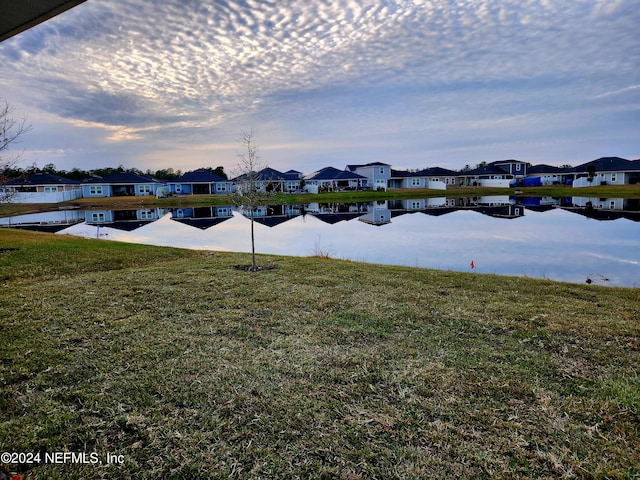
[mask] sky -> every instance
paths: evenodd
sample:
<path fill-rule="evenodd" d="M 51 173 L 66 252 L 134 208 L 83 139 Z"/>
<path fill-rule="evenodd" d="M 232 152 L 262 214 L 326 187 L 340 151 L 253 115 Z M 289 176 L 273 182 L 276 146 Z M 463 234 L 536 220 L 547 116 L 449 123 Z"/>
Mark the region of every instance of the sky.
<path fill-rule="evenodd" d="M 308 174 L 326 166 L 383 162 L 398 168 L 414 169 L 439 166 L 456 170 L 483 162 L 510 159 L 554 165 L 577 165 L 604 156 L 640 159 L 640 11 L 637 0 L 166 0 L 90 0 L 62 14 L 0 43 L 0 93 L 33 127 L 13 149 L 22 152 L 21 166 L 54 164 L 58 169 L 114 167 L 187 170 L 223 166 L 228 173 L 238 172 L 241 132 L 254 129 L 261 164 L 283 171 L 294 169 Z"/>

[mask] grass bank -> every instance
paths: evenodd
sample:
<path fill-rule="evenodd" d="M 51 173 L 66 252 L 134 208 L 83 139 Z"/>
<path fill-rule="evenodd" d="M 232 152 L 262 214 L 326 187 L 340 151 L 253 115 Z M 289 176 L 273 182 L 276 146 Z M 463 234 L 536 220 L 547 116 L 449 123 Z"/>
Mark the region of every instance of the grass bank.
<path fill-rule="evenodd" d="M 0 233 L 0 339 L 0 452 L 62 452 L 95 452 L 102 463 L 12 464 L 3 467 L 32 479 L 163 478 L 167 479 L 234 478 L 634 478 L 640 475 L 640 290 L 364 264 L 326 259 L 261 256 L 259 261 L 278 267 L 252 274 L 234 267 L 249 262 L 248 255 L 189 251 L 74 238 L 2 229 Z M 118 456 L 124 463 L 106 463 L 106 453 Z"/>

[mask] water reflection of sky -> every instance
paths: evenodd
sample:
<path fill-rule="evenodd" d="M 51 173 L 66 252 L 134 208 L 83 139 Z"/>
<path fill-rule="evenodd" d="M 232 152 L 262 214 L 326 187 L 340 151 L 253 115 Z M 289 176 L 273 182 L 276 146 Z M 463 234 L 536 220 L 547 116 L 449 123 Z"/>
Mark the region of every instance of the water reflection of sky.
<path fill-rule="evenodd" d="M 554 209 L 544 212 L 526 210 L 525 216 L 509 219 L 497 218 L 466 209 L 434 217 L 421 212 L 409 213 L 392 218 L 391 222 L 377 227 L 355 219 L 329 224 L 311 215 L 297 216 L 272 228 L 255 222 L 256 252 L 261 253 L 302 256 L 324 253 L 336 258 L 374 263 L 404 265 L 458 271 L 471 271 L 470 264 L 474 262 L 474 272 L 533 277 L 562 281 L 582 283 L 591 275 L 596 284 L 603 277 L 609 278 L 607 285 L 637 287 L 640 283 L 640 223 L 624 219 L 599 221 L 560 209 Z M 233 217 L 203 231 L 171 219 L 169 215 L 130 232 L 80 223 L 59 232 L 122 241 L 197 249 L 249 252 L 251 248 L 249 219 L 235 212 Z"/>

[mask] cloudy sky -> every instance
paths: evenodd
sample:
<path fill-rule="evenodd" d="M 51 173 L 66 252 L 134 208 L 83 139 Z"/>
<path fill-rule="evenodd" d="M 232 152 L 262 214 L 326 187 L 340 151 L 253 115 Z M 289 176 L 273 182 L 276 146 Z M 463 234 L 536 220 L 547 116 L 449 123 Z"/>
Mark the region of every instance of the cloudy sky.
<path fill-rule="evenodd" d="M 24 151 L 22 165 L 54 163 L 60 169 L 118 166 L 155 169 L 171 167 L 183 170 L 222 165 L 230 172 L 237 168 L 240 132 L 255 128 L 262 161 L 275 169 L 311 172 L 321 167 L 381 161 L 399 168 L 447 167 L 451 169 L 509 158 L 539 163 L 576 165 L 603 156 L 640 157 L 640 10 L 635 0 L 167 0 L 91 0 L 47 22 L 0 43 L 0 94 L 34 126 L 17 148 Z"/>

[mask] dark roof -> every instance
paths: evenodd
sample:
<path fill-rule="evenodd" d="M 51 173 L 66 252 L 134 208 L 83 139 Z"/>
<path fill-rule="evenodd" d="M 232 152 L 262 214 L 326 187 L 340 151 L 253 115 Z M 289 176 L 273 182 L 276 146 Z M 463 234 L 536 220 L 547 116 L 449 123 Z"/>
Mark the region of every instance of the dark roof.
<path fill-rule="evenodd" d="M 366 177 L 355 173 L 342 170 L 332 167 L 326 167 L 316 172 L 305 180 L 312 180 L 316 181 L 320 180 L 349 180 L 366 179 Z"/>
<path fill-rule="evenodd" d="M 348 166 L 347 164 L 346 169 L 353 172 L 354 171 L 358 168 L 364 167 L 375 166 L 389 166 L 388 164 L 380 162 L 373 162 L 365 164 L 349 165 Z"/>
<path fill-rule="evenodd" d="M 449 176 L 456 175 L 456 172 L 451 170 L 440 167 L 430 167 L 432 168 L 427 168 L 423 170 L 416 172 L 416 176 Z"/>
<path fill-rule="evenodd" d="M 39 173 L 35 174 L 30 174 L 25 177 L 19 177 L 6 182 L 7 185 L 65 185 L 63 184 L 71 185 L 80 184 L 81 182 L 65 178 L 57 175 L 46 173 Z"/>
<path fill-rule="evenodd" d="M 138 184 L 159 183 L 163 183 L 149 176 L 143 175 L 139 175 L 134 173 L 128 172 L 124 172 L 120 173 L 116 173 L 103 178 L 92 179 L 89 183 L 110 184 Z"/>
<path fill-rule="evenodd" d="M 554 166 L 543 164 L 535 165 L 528 168 L 527 172 L 530 176 L 532 174 L 549 173 L 567 173 L 572 171 L 572 167 L 570 168 L 565 168 Z"/>
<path fill-rule="evenodd" d="M 177 179 L 170 183 L 204 183 L 225 182 L 226 180 L 220 176 L 216 174 L 205 169 L 199 169 L 194 171 L 186 173 Z"/>
<path fill-rule="evenodd" d="M 32 1 L 0 0 L 0 11 L 2 11 L 2 16 L 0 16 L 0 42 L 37 25 L 59 14 L 84 2 L 86 0 L 44 0 Z"/>
<path fill-rule="evenodd" d="M 495 165 L 489 164 L 474 169 L 460 172 L 455 172 L 455 175 L 462 176 L 486 175 L 490 175 L 494 174 L 497 175 L 501 175 L 510 174 L 503 169 Z"/>
<path fill-rule="evenodd" d="M 587 172 L 590 167 L 593 166 L 596 172 L 611 171 L 620 171 L 633 170 L 638 169 L 634 162 L 618 157 L 602 157 L 600 158 L 575 167 L 572 171 L 578 173 L 583 172 Z"/>
<path fill-rule="evenodd" d="M 263 182 L 268 181 L 282 181 L 286 179 L 294 179 L 286 177 L 288 176 L 272 168 L 268 167 L 254 173 L 255 175 L 254 180 Z M 234 181 L 248 181 L 248 174 L 245 173 L 231 180 Z"/>

